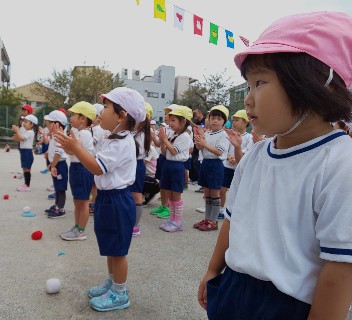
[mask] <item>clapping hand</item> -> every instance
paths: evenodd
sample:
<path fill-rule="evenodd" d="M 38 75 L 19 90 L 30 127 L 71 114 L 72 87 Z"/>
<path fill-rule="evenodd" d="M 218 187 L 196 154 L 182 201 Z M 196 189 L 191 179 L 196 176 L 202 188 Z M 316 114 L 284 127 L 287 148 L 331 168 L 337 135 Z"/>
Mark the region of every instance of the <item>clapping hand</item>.
<path fill-rule="evenodd" d="M 227 137 L 227 138 L 230 142 L 235 148 L 237 147 L 241 147 L 242 142 L 242 138 L 241 134 L 237 131 L 236 131 L 229 129 L 225 129 L 226 132 L 228 136 Z"/>
<path fill-rule="evenodd" d="M 72 129 L 71 128 L 70 135 L 70 136 L 65 135 L 63 131 L 62 130 L 54 132 L 54 139 L 59 143 L 66 153 L 70 154 L 74 154 L 77 149 L 80 145 Z"/>

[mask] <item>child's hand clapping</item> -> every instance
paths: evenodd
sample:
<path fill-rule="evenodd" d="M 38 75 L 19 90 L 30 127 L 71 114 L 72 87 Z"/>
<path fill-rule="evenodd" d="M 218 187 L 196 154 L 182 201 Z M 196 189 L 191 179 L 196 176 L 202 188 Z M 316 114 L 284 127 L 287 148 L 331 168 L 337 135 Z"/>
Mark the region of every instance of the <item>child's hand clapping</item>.
<path fill-rule="evenodd" d="M 65 135 L 63 131 L 64 130 L 59 130 L 53 135 L 55 140 L 59 143 L 66 153 L 70 154 L 74 154 L 81 145 L 79 143 L 72 129 L 71 128 L 70 135 L 70 136 Z"/>
<path fill-rule="evenodd" d="M 161 126 L 158 131 L 158 135 L 160 140 L 164 142 L 169 138 L 167 137 L 165 128 Z"/>
<path fill-rule="evenodd" d="M 236 149 L 237 146 L 237 148 L 241 147 L 242 142 L 242 138 L 241 134 L 237 131 L 234 131 L 229 129 L 225 129 L 226 132 L 228 136 L 227 138 L 230 142 Z"/>

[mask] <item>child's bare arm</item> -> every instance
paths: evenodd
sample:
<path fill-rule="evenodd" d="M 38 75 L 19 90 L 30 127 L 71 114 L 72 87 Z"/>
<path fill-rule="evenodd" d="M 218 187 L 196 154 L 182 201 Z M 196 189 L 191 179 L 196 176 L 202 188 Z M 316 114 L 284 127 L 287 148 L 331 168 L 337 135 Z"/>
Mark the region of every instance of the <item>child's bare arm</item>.
<path fill-rule="evenodd" d="M 225 252 L 229 246 L 229 238 L 230 220 L 225 219 L 221 228 L 217 241 L 213 254 L 208 266 L 208 270 L 202 280 L 198 290 L 198 301 L 201 306 L 206 310 L 207 301 L 206 282 L 218 275 L 222 272 L 226 265 L 225 258 Z"/>
<path fill-rule="evenodd" d="M 321 270 L 315 290 L 311 309 L 308 320 L 344 320 L 348 312 L 349 305 L 351 304 L 352 298 L 352 263 L 344 263 L 327 261 Z"/>

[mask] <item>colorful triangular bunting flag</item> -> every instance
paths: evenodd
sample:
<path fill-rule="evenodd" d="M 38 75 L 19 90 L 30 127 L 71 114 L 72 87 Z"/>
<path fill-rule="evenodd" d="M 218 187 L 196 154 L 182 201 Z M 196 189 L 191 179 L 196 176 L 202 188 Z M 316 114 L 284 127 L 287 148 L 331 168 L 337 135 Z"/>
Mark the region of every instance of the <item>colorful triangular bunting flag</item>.
<path fill-rule="evenodd" d="M 165 0 L 154 0 L 154 18 L 160 19 L 166 21 L 166 11 Z"/>
<path fill-rule="evenodd" d="M 209 43 L 211 43 L 217 45 L 218 41 L 218 29 L 219 29 L 218 25 L 214 24 L 215 23 L 210 23 L 209 39 Z"/>
<path fill-rule="evenodd" d="M 136 0 L 136 4 L 139 5 L 140 4 L 140 0 Z"/>
<path fill-rule="evenodd" d="M 179 30 L 183 31 L 184 18 L 185 14 L 185 10 L 176 6 L 174 6 L 174 27 L 179 29 Z"/>
<path fill-rule="evenodd" d="M 241 36 L 239 36 L 239 37 L 244 44 L 248 47 L 249 45 L 249 40 Z"/>
<path fill-rule="evenodd" d="M 233 32 L 229 31 L 230 30 L 225 30 L 226 39 L 227 47 L 230 48 L 234 49 L 234 41 Z"/>
<path fill-rule="evenodd" d="M 194 30 L 194 34 L 201 35 L 202 37 L 203 29 L 203 18 L 200 17 L 196 15 L 193 16 Z"/>

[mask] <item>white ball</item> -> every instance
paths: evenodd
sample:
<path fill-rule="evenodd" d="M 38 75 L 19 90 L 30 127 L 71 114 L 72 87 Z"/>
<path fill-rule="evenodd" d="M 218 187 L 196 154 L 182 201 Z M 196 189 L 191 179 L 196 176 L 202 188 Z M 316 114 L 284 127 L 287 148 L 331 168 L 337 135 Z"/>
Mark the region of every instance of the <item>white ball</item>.
<path fill-rule="evenodd" d="M 31 208 L 29 206 L 25 206 L 24 208 L 23 206 L 23 212 L 26 213 L 31 212 Z"/>
<path fill-rule="evenodd" d="M 48 279 L 46 282 L 46 289 L 47 293 L 52 294 L 57 293 L 61 290 L 62 286 L 62 285 L 59 279 L 53 278 L 52 279 Z"/>

